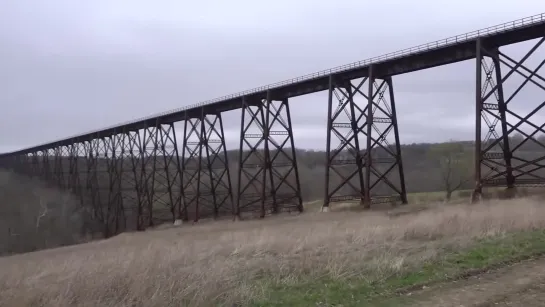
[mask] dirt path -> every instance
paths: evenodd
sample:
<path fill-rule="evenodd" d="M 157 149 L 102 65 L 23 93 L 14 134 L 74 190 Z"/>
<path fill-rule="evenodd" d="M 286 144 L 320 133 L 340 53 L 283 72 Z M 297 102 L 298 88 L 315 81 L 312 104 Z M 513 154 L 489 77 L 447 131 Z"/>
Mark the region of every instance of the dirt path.
<path fill-rule="evenodd" d="M 526 261 L 486 273 L 468 278 L 464 280 L 432 286 L 404 296 L 405 301 L 404 305 L 409 306 L 429 307 L 433 306 L 450 307 L 465 307 L 474 306 L 478 307 L 499 306 L 522 306 L 526 307 L 545 306 L 545 257 L 537 260 Z"/>

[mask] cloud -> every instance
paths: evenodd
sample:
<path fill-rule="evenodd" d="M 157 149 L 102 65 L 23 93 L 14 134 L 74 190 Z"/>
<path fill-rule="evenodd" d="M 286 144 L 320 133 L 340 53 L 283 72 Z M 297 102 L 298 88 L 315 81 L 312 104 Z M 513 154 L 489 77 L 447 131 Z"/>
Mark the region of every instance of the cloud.
<path fill-rule="evenodd" d="M 265 4 L 249 0 L 184 2 L 176 1 L 83 1 L 52 0 L 45 2 L 31 2 L 13 1 L 3 5 L 0 15 L 0 99 L 3 109 L 0 115 L 0 152 L 33 145 L 213 98 L 405 48 L 415 45 L 545 11 L 545 2 L 529 1 L 523 7 L 511 1 L 460 1 L 450 2 L 424 1 L 417 3 L 404 1 L 374 2 L 346 1 L 337 3 L 329 1 L 276 1 Z M 394 77 L 402 142 L 431 141 L 472 137 L 474 89 L 474 61 L 470 61 L 443 67 Z M 297 146 L 306 148 L 325 147 L 325 130 L 327 94 L 322 92 L 292 99 L 291 108 Z M 237 148 L 240 110 L 224 114 L 226 129 L 229 133 L 230 148 Z M 509 51 L 521 53 L 529 48 L 512 46 Z"/>

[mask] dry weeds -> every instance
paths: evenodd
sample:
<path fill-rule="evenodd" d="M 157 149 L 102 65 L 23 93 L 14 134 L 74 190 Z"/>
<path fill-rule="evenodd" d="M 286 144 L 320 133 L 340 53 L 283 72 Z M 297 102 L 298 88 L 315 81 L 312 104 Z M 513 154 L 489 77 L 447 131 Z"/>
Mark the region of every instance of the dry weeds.
<path fill-rule="evenodd" d="M 220 301 L 225 303 L 244 302 L 266 294 L 258 277 L 277 283 L 294 283 L 301 279 L 321 277 L 340 279 L 358 277 L 376 280 L 436 256 L 445 250 L 465 246 L 476 238 L 497 235 L 510 231 L 545 227 L 545 208 L 537 201 L 527 199 L 471 206 L 465 205 L 435 206 L 431 209 L 412 214 L 394 216 L 379 212 L 356 213 L 352 212 L 309 213 L 296 217 L 279 217 L 247 222 L 221 222 L 131 234 L 124 234 L 109 240 L 15 256 L 0 258 L 0 306 L 201 306 Z"/>

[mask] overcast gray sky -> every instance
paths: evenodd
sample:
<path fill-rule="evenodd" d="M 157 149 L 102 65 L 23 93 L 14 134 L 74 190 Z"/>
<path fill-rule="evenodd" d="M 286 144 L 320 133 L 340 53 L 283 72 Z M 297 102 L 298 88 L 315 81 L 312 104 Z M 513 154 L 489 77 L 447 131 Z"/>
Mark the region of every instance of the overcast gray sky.
<path fill-rule="evenodd" d="M 1 1 L 0 23 L 0 152 L 18 149 L 190 104 L 382 54 L 523 17 L 545 12 L 545 1 L 538 0 L 376 1 L 351 1 L 294 0 L 256 1 L 249 0 L 187 1 L 100 0 L 86 1 L 55 0 L 41 1 L 7 1 Z M 469 139 L 473 138 L 474 61 L 394 77 L 402 143 L 453 139 Z M 323 92 L 293 99 L 291 106 L 296 145 L 306 148 L 325 147 L 325 130 L 327 94 Z M 237 148 L 240 110 L 224 115 L 229 148 Z M 508 47 L 516 55 L 528 49 L 527 45 Z"/>

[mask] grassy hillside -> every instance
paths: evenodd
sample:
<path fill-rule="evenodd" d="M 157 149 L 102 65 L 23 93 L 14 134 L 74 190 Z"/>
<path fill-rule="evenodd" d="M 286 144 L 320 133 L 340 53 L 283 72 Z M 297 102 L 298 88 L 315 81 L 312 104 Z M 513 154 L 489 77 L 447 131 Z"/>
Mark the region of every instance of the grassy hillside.
<path fill-rule="evenodd" d="M 296 306 L 360 306 L 394 295 L 397 291 L 465 274 L 469 270 L 479 269 L 545 252 L 544 238 L 545 210 L 541 200 L 521 199 L 476 205 L 430 205 L 418 212 L 397 212 L 408 207 L 399 207 L 388 212 L 368 211 L 365 215 L 345 212 L 307 213 L 301 216 L 276 216 L 264 220 L 233 223 L 227 221 L 120 235 L 110 239 L 80 245 L 0 258 L 0 306 L 7 306 Z"/>

